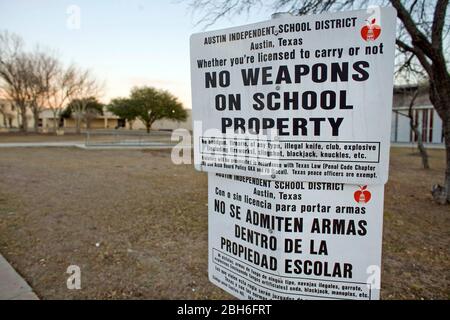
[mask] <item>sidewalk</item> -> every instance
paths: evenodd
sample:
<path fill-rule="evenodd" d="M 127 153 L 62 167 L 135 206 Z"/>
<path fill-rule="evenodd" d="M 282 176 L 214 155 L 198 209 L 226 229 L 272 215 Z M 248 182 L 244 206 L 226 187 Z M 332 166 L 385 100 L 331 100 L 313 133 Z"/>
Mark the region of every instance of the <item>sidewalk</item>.
<path fill-rule="evenodd" d="M 22 142 L 0 143 L 0 148 L 9 148 L 28 147 L 84 147 L 84 142 L 80 141 L 66 141 L 64 142 Z"/>
<path fill-rule="evenodd" d="M 100 144 L 85 145 L 85 143 L 80 141 L 69 141 L 65 142 L 14 142 L 0 143 L 0 148 L 4 148 L 39 147 L 75 147 L 83 149 L 92 150 L 105 150 L 112 149 L 110 150 L 133 149 L 170 149 L 177 146 L 176 145 L 167 143 L 155 142 L 148 144 L 128 144 L 124 143 L 120 144 Z"/>
<path fill-rule="evenodd" d="M 39 299 L 26 282 L 12 267 L 4 258 L 0 253 L 0 300 L 39 300 Z"/>
<path fill-rule="evenodd" d="M 391 142 L 391 147 L 395 147 L 412 148 L 417 148 L 417 144 L 415 143 L 409 143 Z M 443 144 L 444 143 L 440 144 L 427 143 L 423 145 L 427 149 L 445 149 L 445 145 Z"/>

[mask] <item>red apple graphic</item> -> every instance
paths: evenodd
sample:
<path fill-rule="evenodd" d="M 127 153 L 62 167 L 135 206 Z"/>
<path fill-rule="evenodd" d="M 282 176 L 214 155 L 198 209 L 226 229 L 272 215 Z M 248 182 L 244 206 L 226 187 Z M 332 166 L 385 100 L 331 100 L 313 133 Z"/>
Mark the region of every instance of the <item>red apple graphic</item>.
<path fill-rule="evenodd" d="M 369 202 L 371 198 L 371 194 L 367 189 L 367 185 L 359 187 L 361 188 L 354 193 L 354 198 L 357 203 L 361 203 L 362 204 L 367 203 Z"/>
<path fill-rule="evenodd" d="M 375 18 L 370 21 L 370 23 L 368 20 L 366 25 L 361 29 L 361 34 L 362 38 L 366 41 L 373 41 L 377 39 L 381 33 L 381 27 L 378 25 L 374 23 L 376 23 L 376 19 Z"/>

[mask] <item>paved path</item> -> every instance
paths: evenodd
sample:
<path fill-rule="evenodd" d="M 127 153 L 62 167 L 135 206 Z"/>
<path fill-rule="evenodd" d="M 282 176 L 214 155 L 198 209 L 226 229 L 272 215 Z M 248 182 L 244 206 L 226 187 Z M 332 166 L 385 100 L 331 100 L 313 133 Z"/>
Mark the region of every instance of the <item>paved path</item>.
<path fill-rule="evenodd" d="M 95 144 L 87 146 L 86 147 L 85 142 L 77 141 L 66 141 L 64 142 L 18 142 L 4 143 L 0 143 L 0 148 L 10 148 L 33 147 L 76 147 L 84 149 L 166 149 L 174 147 L 174 144 L 171 144 L 156 142 L 149 144 L 145 144 L 141 145 L 137 144 L 133 145 L 134 144 Z"/>
<path fill-rule="evenodd" d="M 0 300 L 39 300 L 39 299 L 26 282 L 13 268 L 4 258 L 0 253 Z"/>
<path fill-rule="evenodd" d="M 413 148 L 417 148 L 417 144 L 413 143 L 391 143 L 391 147 L 396 147 Z M 428 143 L 423 146 L 427 149 L 445 149 L 445 148 L 444 144 L 432 144 Z"/>
<path fill-rule="evenodd" d="M 84 142 L 76 141 L 66 141 L 64 142 L 18 142 L 4 143 L 0 143 L 0 147 L 3 148 L 7 148 L 28 147 L 84 147 Z"/>

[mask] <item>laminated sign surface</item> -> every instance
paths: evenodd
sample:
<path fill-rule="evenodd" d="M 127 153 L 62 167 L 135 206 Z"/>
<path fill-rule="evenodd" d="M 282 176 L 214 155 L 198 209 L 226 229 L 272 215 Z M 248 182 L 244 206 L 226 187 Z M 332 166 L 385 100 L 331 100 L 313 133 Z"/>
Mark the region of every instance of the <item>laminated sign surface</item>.
<path fill-rule="evenodd" d="M 336 183 L 310 182 L 289 182 L 239 176 L 209 173 L 209 224 L 209 275 L 210 281 L 238 298 L 247 299 L 362 299 L 379 299 L 384 185 L 361 186 Z"/>
<path fill-rule="evenodd" d="M 239 27 L 196 34 L 191 37 L 191 66 L 194 132 L 194 149 L 196 168 L 205 171 L 257 177 L 264 175 L 281 180 L 336 182 L 360 184 L 382 184 L 387 182 L 392 100 L 396 11 L 390 7 L 376 9 L 297 17 L 291 16 Z"/>

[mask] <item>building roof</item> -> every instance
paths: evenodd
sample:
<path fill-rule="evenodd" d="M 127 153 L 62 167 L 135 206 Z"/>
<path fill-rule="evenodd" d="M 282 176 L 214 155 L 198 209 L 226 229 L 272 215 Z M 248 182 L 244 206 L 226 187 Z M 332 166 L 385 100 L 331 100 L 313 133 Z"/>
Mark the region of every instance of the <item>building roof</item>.
<path fill-rule="evenodd" d="M 420 87 L 416 84 L 412 85 L 399 85 L 394 87 L 393 104 L 393 108 L 401 108 L 408 107 L 415 92 L 419 89 L 419 94 L 416 99 L 414 103 L 414 107 L 432 107 L 431 100 L 430 102 L 428 88 L 427 86 L 420 86 Z"/>

